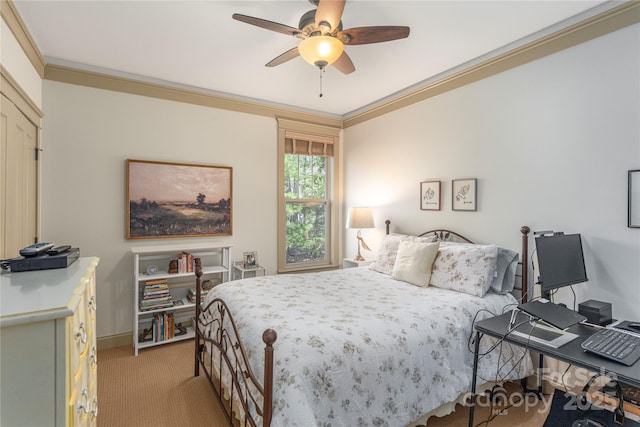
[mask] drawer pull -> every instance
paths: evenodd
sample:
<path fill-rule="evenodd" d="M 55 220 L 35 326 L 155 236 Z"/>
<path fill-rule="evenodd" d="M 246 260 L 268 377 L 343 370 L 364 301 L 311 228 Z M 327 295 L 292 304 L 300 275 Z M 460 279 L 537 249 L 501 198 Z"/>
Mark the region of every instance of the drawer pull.
<path fill-rule="evenodd" d="M 87 414 L 89 413 L 91 409 L 89 406 L 89 397 L 87 389 L 83 389 L 81 399 L 78 403 L 77 406 L 77 412 L 79 413 L 83 411 L 86 415 Z"/>
<path fill-rule="evenodd" d="M 95 346 L 96 345 L 92 346 L 90 353 L 90 361 L 92 365 L 97 365 L 97 351 Z"/>
<path fill-rule="evenodd" d="M 96 308 L 96 303 L 95 296 L 91 296 L 91 297 L 88 303 L 88 307 L 90 311 L 94 311 Z"/>
<path fill-rule="evenodd" d="M 97 417 L 98 415 L 98 409 L 97 396 L 94 396 L 93 401 L 93 407 L 91 411 L 91 413 L 92 419 Z"/>
<path fill-rule="evenodd" d="M 76 339 L 80 338 L 81 343 L 84 344 L 87 342 L 87 334 L 85 324 L 83 321 L 79 326 L 79 330 L 77 331 L 75 335 Z"/>

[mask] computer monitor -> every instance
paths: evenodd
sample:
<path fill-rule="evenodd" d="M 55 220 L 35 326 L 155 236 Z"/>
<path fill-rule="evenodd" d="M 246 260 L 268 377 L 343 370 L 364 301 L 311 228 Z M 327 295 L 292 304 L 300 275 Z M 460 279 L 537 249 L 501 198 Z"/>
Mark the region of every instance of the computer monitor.
<path fill-rule="evenodd" d="M 584 261 L 581 238 L 580 234 L 559 234 L 557 233 L 551 236 L 544 236 L 536 237 L 535 241 L 536 245 L 536 252 L 539 272 L 538 273 L 542 296 L 548 298 L 552 290 L 562 287 L 584 282 L 588 280 Z"/>

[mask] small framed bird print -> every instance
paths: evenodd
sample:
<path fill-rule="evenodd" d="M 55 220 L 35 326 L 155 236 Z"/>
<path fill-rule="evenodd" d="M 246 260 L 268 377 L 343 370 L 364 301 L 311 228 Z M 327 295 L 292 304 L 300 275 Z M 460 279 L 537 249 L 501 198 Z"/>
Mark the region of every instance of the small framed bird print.
<path fill-rule="evenodd" d="M 420 206 L 421 210 L 440 210 L 441 192 L 441 185 L 440 181 L 425 181 L 420 183 Z"/>
<path fill-rule="evenodd" d="M 457 211 L 477 211 L 477 179 L 460 179 L 452 180 L 452 210 Z"/>

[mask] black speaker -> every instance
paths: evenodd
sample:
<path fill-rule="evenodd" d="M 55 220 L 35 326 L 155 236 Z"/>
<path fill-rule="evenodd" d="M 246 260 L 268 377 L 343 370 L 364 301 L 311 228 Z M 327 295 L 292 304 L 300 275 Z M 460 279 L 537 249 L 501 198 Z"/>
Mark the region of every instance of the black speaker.
<path fill-rule="evenodd" d="M 603 326 L 612 322 L 612 309 L 610 303 L 594 300 L 588 300 L 579 304 L 579 313 L 587 317 L 587 321 L 590 323 Z"/>

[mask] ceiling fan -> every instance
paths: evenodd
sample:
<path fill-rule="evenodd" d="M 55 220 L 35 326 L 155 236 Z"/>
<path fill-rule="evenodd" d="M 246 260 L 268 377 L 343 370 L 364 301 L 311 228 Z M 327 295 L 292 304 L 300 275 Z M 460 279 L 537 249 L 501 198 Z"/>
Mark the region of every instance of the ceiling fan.
<path fill-rule="evenodd" d="M 233 14 L 233 19 L 266 29 L 295 37 L 301 39 L 300 43 L 295 47 L 281 54 L 266 64 L 267 67 L 274 67 L 299 56 L 309 63 L 316 66 L 322 70 L 328 65 L 332 65 L 345 75 L 355 71 L 355 67 L 349 56 L 344 50 L 344 45 L 357 45 L 384 42 L 408 37 L 411 28 L 404 26 L 382 26 L 360 27 L 343 30 L 341 20 L 346 0 L 307 0 L 318 7 L 302 15 L 297 28 L 263 19 L 240 14 Z"/>

